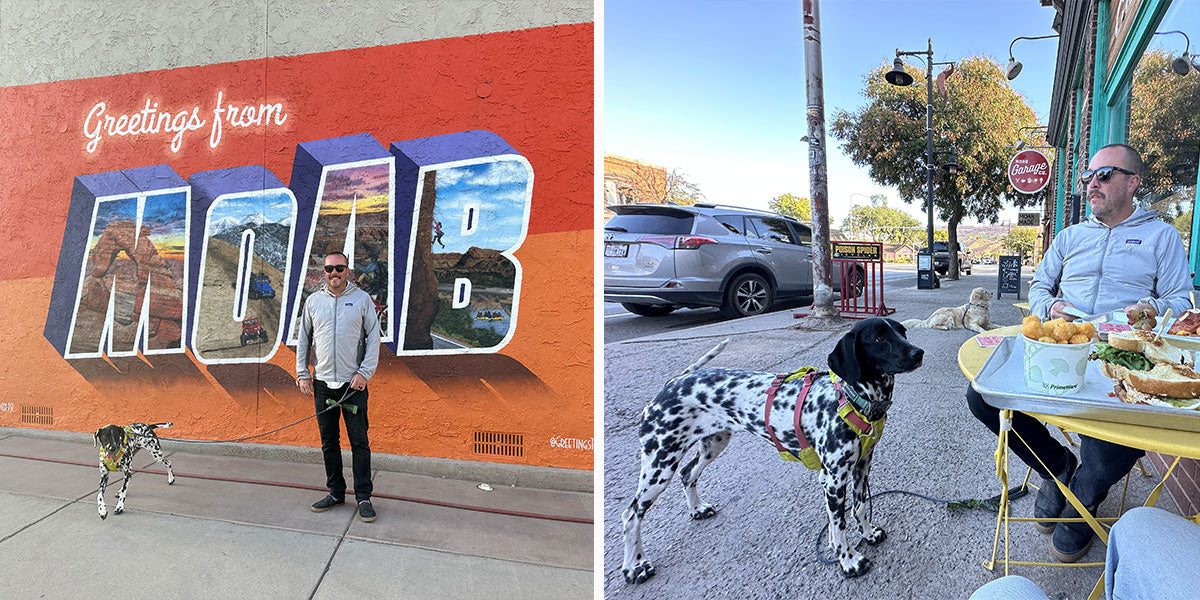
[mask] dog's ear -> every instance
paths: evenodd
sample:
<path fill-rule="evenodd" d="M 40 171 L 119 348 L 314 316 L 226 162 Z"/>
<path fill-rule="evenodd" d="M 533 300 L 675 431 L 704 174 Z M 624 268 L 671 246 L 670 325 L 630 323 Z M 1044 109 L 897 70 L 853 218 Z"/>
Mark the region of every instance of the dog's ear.
<path fill-rule="evenodd" d="M 857 352 L 858 340 L 858 330 L 852 327 L 839 341 L 828 357 L 829 368 L 840 377 L 847 380 L 856 381 L 860 380 L 860 372 Z"/>
<path fill-rule="evenodd" d="M 99 446 L 99 439 L 100 433 L 103 428 L 99 429 L 98 429 L 94 435 L 94 448 L 100 447 Z"/>

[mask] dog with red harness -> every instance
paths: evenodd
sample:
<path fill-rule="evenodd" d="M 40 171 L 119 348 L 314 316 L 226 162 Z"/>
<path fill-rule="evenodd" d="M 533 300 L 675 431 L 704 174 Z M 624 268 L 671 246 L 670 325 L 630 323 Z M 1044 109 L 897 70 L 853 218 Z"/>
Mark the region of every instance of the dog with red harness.
<path fill-rule="evenodd" d="M 696 487 L 700 475 L 728 444 L 734 430 L 746 430 L 772 442 L 780 453 L 820 471 L 830 523 L 830 544 L 845 577 L 859 577 L 870 569 L 870 561 L 856 550 L 860 538 L 873 546 L 885 540 L 886 532 L 866 521 L 867 489 L 872 454 L 892 399 L 895 375 L 921 367 L 924 351 L 908 342 L 903 325 L 893 319 L 873 318 L 858 322 L 842 337 L 828 357 L 829 371 L 804 370 L 788 375 L 724 368 L 700 369 L 725 349 L 724 341 L 671 380 L 643 411 L 640 429 L 641 467 L 637 490 L 623 514 L 624 559 L 621 572 L 628 583 L 641 583 L 655 574 L 654 566 L 644 557 L 640 530 L 646 513 L 679 469 L 691 517 L 699 521 L 716 515 L 715 507 L 701 501 Z M 697 452 L 684 464 L 685 453 L 698 444 Z M 857 525 L 852 531 L 850 516 Z"/>

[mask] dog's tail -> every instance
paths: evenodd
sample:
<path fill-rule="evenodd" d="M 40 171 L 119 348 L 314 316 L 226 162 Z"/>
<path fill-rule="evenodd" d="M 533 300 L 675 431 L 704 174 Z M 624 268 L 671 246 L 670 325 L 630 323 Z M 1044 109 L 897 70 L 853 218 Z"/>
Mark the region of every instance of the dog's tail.
<path fill-rule="evenodd" d="M 686 375 L 697 371 L 714 358 L 725 348 L 729 340 L 723 340 L 707 353 L 689 366 L 680 375 Z"/>
<path fill-rule="evenodd" d="M 148 424 L 148 428 L 152 430 L 158 428 L 169 428 L 173 426 L 173 422 L 166 422 L 162 423 Z"/>
<path fill-rule="evenodd" d="M 917 319 L 909 319 L 901 322 L 902 325 L 907 328 L 919 328 L 928 327 L 925 320 Z"/>

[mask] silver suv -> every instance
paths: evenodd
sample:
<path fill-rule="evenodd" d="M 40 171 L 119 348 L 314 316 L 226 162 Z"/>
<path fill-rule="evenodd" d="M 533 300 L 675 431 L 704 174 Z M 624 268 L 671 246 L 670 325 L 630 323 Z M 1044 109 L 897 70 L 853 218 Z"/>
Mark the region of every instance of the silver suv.
<path fill-rule="evenodd" d="M 750 209 L 707 204 L 688 206 L 653 204 L 633 204 L 608 207 L 616 214 L 605 224 L 604 263 L 604 301 L 620 303 L 633 314 L 661 317 L 681 307 L 716 306 L 729 318 L 764 313 L 775 299 L 813 295 L 811 228 L 789 217 Z M 860 266 L 847 275 L 855 295 L 861 292 L 866 278 Z M 840 290 L 840 275 L 834 272 L 834 291 Z"/>

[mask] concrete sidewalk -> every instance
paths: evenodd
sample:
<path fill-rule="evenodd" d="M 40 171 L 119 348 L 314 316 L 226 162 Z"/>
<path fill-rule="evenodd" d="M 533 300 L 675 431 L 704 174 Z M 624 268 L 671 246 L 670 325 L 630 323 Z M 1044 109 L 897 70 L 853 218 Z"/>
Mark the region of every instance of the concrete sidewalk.
<path fill-rule="evenodd" d="M 701 521 L 689 520 L 678 477 L 658 499 L 643 525 L 643 544 L 658 573 L 643 585 L 626 585 L 620 570 L 623 553 L 621 516 L 637 484 L 639 461 L 638 424 L 641 411 L 667 380 L 726 337 L 729 347 L 709 365 L 784 372 L 803 365 L 826 365 L 828 354 L 851 323 L 838 331 L 805 330 L 791 309 L 731 322 L 714 323 L 605 345 L 603 586 L 606 598 L 627 600 L 659 598 L 966 598 L 981 585 L 1004 574 L 983 568 L 981 564 L 991 553 L 997 514 L 984 510 L 949 509 L 943 504 L 901 494 L 882 496 L 873 503 L 873 520 L 890 534 L 882 545 L 861 549 L 873 561 L 873 569 L 863 577 L 845 580 L 836 566 L 819 563 L 815 551 L 827 520 L 824 495 L 813 473 L 778 459 L 770 444 L 747 434 L 735 434 L 726 450 L 704 472 L 699 495 L 718 509 L 715 517 Z M 969 413 L 963 395 L 968 383 L 957 365 L 957 351 L 974 333 L 912 328 L 908 339 L 925 350 L 924 367 L 896 378 L 895 402 L 888 414 L 887 430 L 876 449 L 871 476 L 872 491 L 904 490 L 947 499 L 985 498 L 1000 492 L 993 459 L 997 438 Z M 943 281 L 939 290 L 915 290 L 915 275 L 898 282 L 884 294 L 887 305 L 897 309 L 893 319 L 924 318 L 941 306 L 962 306 L 974 286 L 996 291 L 995 272 Z M 1036 581 L 1051 598 L 1085 598 L 1102 569 L 1019 566 L 1011 571 Z M 1027 524 L 1011 526 L 1013 559 L 1050 562 L 1049 539 Z M 997 326 L 1019 323 L 1021 315 L 1012 304 L 1027 299 L 1024 277 L 1021 298 L 1010 295 L 991 301 L 991 318 Z M 1135 474 L 1130 478 L 1125 509 L 1143 503 L 1158 479 Z M 1123 487 L 1118 483 L 1100 510 L 1103 517 L 1119 515 Z M 1033 494 L 1013 502 L 1014 517 L 1032 513 Z M 1105 544 L 1095 542 L 1085 560 L 1104 561 Z M 1010 453 L 1013 477 L 1023 477 L 1027 469 Z M 1158 506 L 1176 514 L 1180 510 L 1166 493 Z"/>
<path fill-rule="evenodd" d="M 351 502 L 321 514 L 308 509 L 324 492 L 287 486 L 322 486 L 325 474 L 321 465 L 178 450 L 180 443 L 164 443 L 178 479 L 168 487 L 165 474 L 137 473 L 131 481 L 124 514 L 112 514 L 122 477 L 112 474 L 106 495 L 109 517 L 102 521 L 97 515 L 98 457 L 87 434 L 59 434 L 56 439 L 21 430 L 0 429 L 0 598 L 215 598 L 465 598 L 480 594 L 496 598 L 592 598 L 593 586 L 593 494 L 497 485 L 488 493 L 477 488 L 478 482 L 376 469 L 373 476 L 377 522 L 360 523 Z M 537 515 L 517 516 L 382 498 L 379 494 Z M 134 458 L 137 469 L 163 470 L 145 451 Z M 548 519 L 543 516 L 566 517 L 580 522 Z M 233 482 L 201 477 L 254 481 Z"/>

